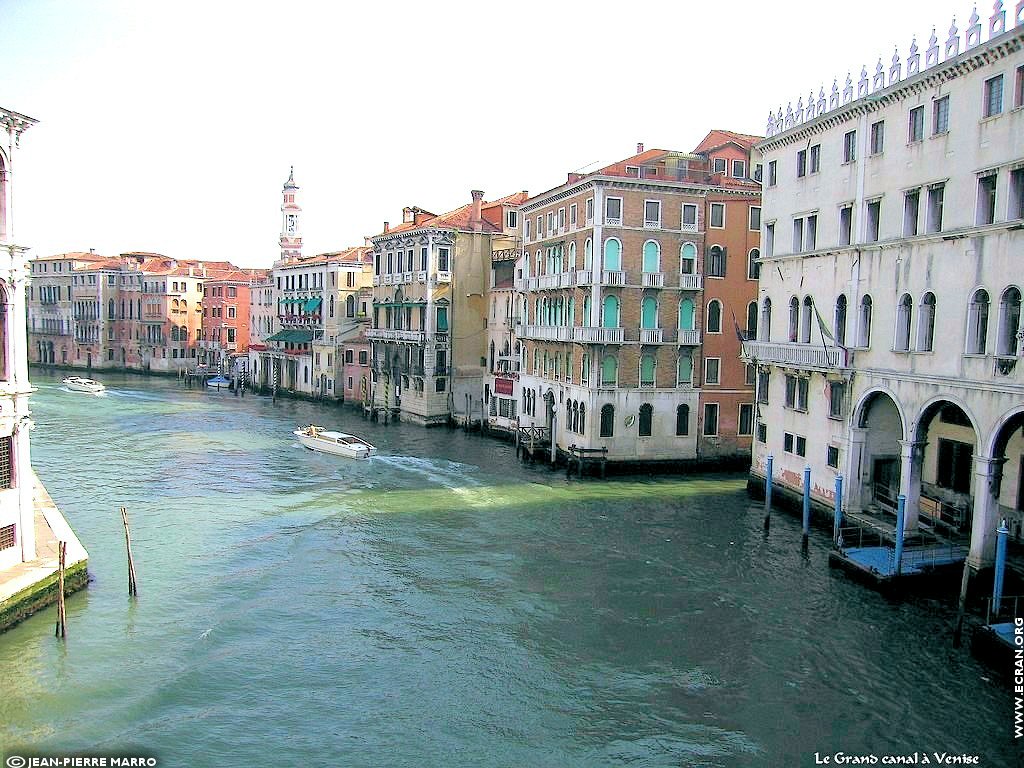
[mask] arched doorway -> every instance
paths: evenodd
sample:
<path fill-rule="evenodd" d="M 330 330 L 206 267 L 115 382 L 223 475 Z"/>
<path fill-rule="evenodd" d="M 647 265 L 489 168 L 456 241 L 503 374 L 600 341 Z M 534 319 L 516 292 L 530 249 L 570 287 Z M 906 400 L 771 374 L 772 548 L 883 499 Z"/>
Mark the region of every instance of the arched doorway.
<path fill-rule="evenodd" d="M 553 428 L 555 401 L 553 391 L 549 390 L 544 396 L 545 406 L 545 427 L 549 430 Z M 553 440 L 556 438 L 552 432 L 551 439 Z"/>
<path fill-rule="evenodd" d="M 1020 406 L 1000 419 L 993 433 L 986 453 L 989 458 L 979 457 L 976 461 L 976 469 L 979 473 L 987 470 L 989 480 L 987 487 L 975 488 L 975 501 L 972 524 L 971 559 L 976 562 L 989 560 L 994 553 L 995 531 L 1001 521 L 1005 520 L 1012 541 L 1019 545 L 1024 541 L 1024 406 Z"/>
<path fill-rule="evenodd" d="M 962 406 L 948 399 L 935 399 L 923 408 L 913 429 L 913 439 L 905 451 L 904 465 L 910 474 L 903 487 L 907 498 L 908 528 L 912 528 L 919 515 L 923 523 L 946 535 L 967 535 L 970 530 L 973 506 L 975 469 L 974 465 L 979 445 L 978 433 L 971 418 Z"/>
<path fill-rule="evenodd" d="M 894 398 L 884 391 L 876 390 L 865 395 L 856 411 L 855 428 L 851 429 L 850 475 L 860 480 L 860 495 L 851 494 L 851 507 L 873 509 L 895 513 L 901 478 L 901 444 L 904 440 L 905 431 L 903 415 Z"/>

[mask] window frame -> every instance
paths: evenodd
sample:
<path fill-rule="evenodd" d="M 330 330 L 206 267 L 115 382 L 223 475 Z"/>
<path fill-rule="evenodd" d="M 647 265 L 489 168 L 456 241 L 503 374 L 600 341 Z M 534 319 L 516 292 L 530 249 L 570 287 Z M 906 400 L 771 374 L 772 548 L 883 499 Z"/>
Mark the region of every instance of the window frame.
<path fill-rule="evenodd" d="M 925 135 L 924 112 L 924 105 L 920 104 L 910 109 L 908 115 L 908 144 L 912 144 L 922 142 Z"/>
<path fill-rule="evenodd" d="M 708 226 L 712 229 L 726 229 L 726 207 L 724 202 L 711 202 L 709 205 L 709 219 Z M 721 214 L 719 224 L 715 225 L 715 214 L 716 208 Z"/>
<path fill-rule="evenodd" d="M 1003 113 L 1004 99 L 1003 100 L 1004 77 L 1002 72 L 985 80 L 983 87 L 983 100 L 982 119 L 988 119 L 997 117 Z M 995 96 L 998 96 L 998 103 L 994 104 Z M 998 91 L 994 89 L 997 82 L 998 84 Z"/>

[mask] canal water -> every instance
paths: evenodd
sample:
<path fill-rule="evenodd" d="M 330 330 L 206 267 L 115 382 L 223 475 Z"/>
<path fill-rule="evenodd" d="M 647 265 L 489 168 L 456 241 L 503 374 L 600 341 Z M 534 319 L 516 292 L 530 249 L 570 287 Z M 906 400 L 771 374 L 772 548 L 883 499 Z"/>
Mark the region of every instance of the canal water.
<path fill-rule="evenodd" d="M 64 645 L 53 638 L 54 609 L 42 612 L 0 637 L 0 750 L 147 752 L 166 766 L 814 766 L 814 754 L 881 755 L 936 751 L 980 755 L 984 766 L 1016 765 L 1010 690 L 949 641 L 950 605 L 928 601 L 890 602 L 828 570 L 826 536 L 814 534 L 808 556 L 801 555 L 799 522 L 778 515 L 766 540 L 760 507 L 746 499 L 743 476 L 634 477 L 582 481 L 516 463 L 510 445 L 460 432 L 364 422 L 354 411 L 319 404 L 182 389 L 174 381 L 105 374 L 108 392 L 100 397 L 63 391 L 57 377 L 36 372 L 34 466 L 91 554 L 92 585 L 68 601 L 69 637 Z M 378 445 L 381 456 L 363 463 L 308 452 L 295 442 L 290 430 L 311 422 L 352 431 Z M 140 595 L 136 604 L 128 599 L 120 505 L 129 508 Z"/>

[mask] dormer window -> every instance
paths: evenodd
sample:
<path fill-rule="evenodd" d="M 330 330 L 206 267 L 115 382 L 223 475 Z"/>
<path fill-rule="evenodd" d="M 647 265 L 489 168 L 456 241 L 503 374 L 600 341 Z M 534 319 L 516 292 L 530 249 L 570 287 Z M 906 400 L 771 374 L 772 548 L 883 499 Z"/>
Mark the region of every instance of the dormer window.
<path fill-rule="evenodd" d="M 633 166 L 627 165 L 625 168 L 626 176 L 639 177 L 640 173 L 640 168 L 637 166 Z"/>
<path fill-rule="evenodd" d="M 727 170 L 727 162 L 725 158 L 713 158 L 713 167 L 712 169 L 713 173 L 725 173 Z"/>
<path fill-rule="evenodd" d="M 744 160 L 732 160 L 732 177 L 739 179 L 743 179 L 746 178 L 746 164 Z"/>

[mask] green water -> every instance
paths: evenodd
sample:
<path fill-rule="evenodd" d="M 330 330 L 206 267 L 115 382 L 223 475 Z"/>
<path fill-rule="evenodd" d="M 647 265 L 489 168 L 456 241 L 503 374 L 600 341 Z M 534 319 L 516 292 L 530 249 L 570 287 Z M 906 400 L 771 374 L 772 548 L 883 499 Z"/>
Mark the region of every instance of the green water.
<path fill-rule="evenodd" d="M 458 432 L 368 424 L 349 411 L 315 404 L 185 390 L 166 380 L 105 376 L 110 391 L 102 398 L 63 391 L 56 377 L 35 374 L 33 458 L 37 471 L 91 553 L 92 585 L 68 600 L 69 639 L 54 640 L 52 608 L 0 636 L 0 750 L 146 752 L 166 766 L 813 766 L 814 752 L 883 755 L 932 750 L 983 755 L 985 766 L 1015 765 L 1010 692 L 949 641 L 950 605 L 931 601 L 892 603 L 828 570 L 826 538 L 814 535 L 808 557 L 801 556 L 799 523 L 778 515 L 767 540 L 741 477 L 636 477 L 582 481 L 516 463 L 509 445 Z M 362 434 L 381 449 L 378 459 L 355 462 L 305 451 L 290 436 L 295 426 L 312 421 Z M 140 588 L 137 604 L 128 598 L 120 505 L 129 507 Z"/>

